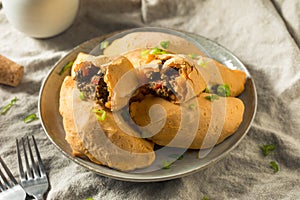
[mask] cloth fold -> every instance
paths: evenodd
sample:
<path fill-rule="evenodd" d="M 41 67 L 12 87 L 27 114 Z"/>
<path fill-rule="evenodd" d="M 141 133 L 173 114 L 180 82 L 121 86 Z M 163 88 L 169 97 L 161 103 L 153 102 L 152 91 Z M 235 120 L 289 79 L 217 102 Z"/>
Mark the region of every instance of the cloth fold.
<path fill-rule="evenodd" d="M 15 147 L 15 138 L 34 133 L 48 173 L 51 187 L 46 199 L 84 199 L 90 197 L 97 199 L 202 199 L 204 195 L 211 199 L 300 199 L 300 138 L 299 134 L 300 126 L 300 52 L 299 48 L 300 36 L 300 13 L 298 0 L 263 0 L 208 0 L 204 1 L 192 0 L 188 1 L 174 0 L 115 0 L 109 1 L 99 0 L 81 1 L 79 13 L 73 25 L 63 33 L 55 37 L 46 39 L 36 39 L 28 37 L 13 28 L 6 19 L 3 7 L 0 11 L 0 53 L 25 67 L 25 75 L 21 84 L 16 88 L 0 85 L 0 106 L 5 105 L 14 97 L 18 98 L 17 102 L 6 115 L 0 115 L 0 154 L 14 174 L 18 177 Z M 28 114 L 38 112 L 37 104 L 41 83 L 55 63 L 77 45 L 94 37 L 120 30 L 143 26 L 152 26 L 167 27 L 202 35 L 223 45 L 239 57 L 249 70 L 256 84 L 258 95 L 258 110 L 252 127 L 240 144 L 223 159 L 211 166 L 195 174 L 175 180 L 155 183 L 134 183 L 119 181 L 97 175 L 69 160 L 60 153 L 51 143 L 43 131 L 39 121 L 24 125 L 23 118 Z M 274 144 L 277 149 L 265 158 L 262 153 L 261 146 L 265 144 Z M 269 165 L 269 161 L 276 161 L 279 166 L 279 172 L 275 174 Z"/>
<path fill-rule="evenodd" d="M 287 25 L 287 27 L 292 37 L 294 37 L 295 40 L 298 45 L 299 48 L 300 46 L 300 12 L 299 14 L 300 6 L 300 2 L 297 0 L 285 0 L 287 1 L 279 0 L 273 0 L 274 3 L 277 9 L 283 18 L 283 19 Z"/>

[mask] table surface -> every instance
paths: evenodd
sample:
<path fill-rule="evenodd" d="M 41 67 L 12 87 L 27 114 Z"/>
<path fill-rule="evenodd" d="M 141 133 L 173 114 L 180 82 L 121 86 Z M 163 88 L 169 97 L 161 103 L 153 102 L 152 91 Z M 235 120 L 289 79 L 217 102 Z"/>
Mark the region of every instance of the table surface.
<path fill-rule="evenodd" d="M 15 106 L 5 115 L 0 115 L 0 154 L 15 175 L 19 180 L 14 139 L 31 134 L 35 135 L 51 184 L 47 199 L 84 199 L 90 197 L 97 199 L 202 199 L 204 195 L 211 199 L 300 199 L 300 94 L 300 0 L 294 0 L 222 0 L 191 1 L 171 0 L 129 0 L 125 2 L 121 0 L 106 1 L 102 0 L 81 1 L 80 9 L 75 21 L 70 28 L 58 36 L 46 39 L 35 39 L 27 36 L 17 30 L 8 22 L 3 9 L 0 9 L 0 54 L 24 66 L 25 74 L 21 84 L 17 88 L 0 85 L 0 106 L 4 105 L 14 98 L 19 98 Z M 258 95 L 258 109 L 253 125 L 243 141 L 227 156 L 216 164 L 190 176 L 165 182 L 147 183 L 136 183 L 119 181 L 97 175 L 72 162 L 62 155 L 47 138 L 38 120 L 26 125 L 22 120 L 28 113 L 38 113 L 38 96 L 42 81 L 55 63 L 77 45 L 92 38 L 119 30 L 144 26 L 156 26 L 173 28 L 201 35 L 215 41 L 229 49 L 247 66 L 256 84 Z M 277 148 L 265 158 L 260 147 L 264 144 L 274 144 Z M 276 161 L 279 166 L 279 172 L 275 174 L 269 165 L 269 161 Z"/>

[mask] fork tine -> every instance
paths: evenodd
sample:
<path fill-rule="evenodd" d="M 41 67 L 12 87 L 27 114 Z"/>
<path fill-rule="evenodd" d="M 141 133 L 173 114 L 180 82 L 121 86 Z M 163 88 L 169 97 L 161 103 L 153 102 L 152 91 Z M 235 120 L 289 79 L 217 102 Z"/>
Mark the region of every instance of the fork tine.
<path fill-rule="evenodd" d="M 7 166 L 4 162 L 0 156 L 0 161 L 3 167 L 6 172 L 6 173 L 10 179 L 13 183 L 15 185 L 17 185 L 18 184 L 16 180 Z"/>
<path fill-rule="evenodd" d="M 26 137 L 27 141 L 28 147 L 29 152 L 32 166 L 33 172 L 34 177 L 40 176 L 39 175 L 39 174 L 37 170 L 37 167 L 35 163 L 31 148 L 29 140 L 29 137 Z"/>
<path fill-rule="evenodd" d="M 0 192 L 4 191 L 5 189 L 5 187 L 2 183 L 0 179 Z"/>
<path fill-rule="evenodd" d="M 37 146 L 36 141 L 33 135 L 32 134 L 32 138 L 34 145 L 35 151 L 37 156 L 38 162 L 38 164 L 40 171 L 41 176 L 47 175 L 46 174 L 42 160 Z"/>
<path fill-rule="evenodd" d="M 1 190 L 5 190 L 12 187 L 16 184 L 17 184 L 17 183 L 10 171 L 0 156 L 0 162 L 2 166 L 6 172 L 6 173 L 9 177 L 13 183 L 12 185 L 9 181 L 8 181 L 6 177 L 3 173 L 1 169 L 0 170 L 0 176 L 2 179 L 4 183 L 3 185 L 1 182 Z"/>
<path fill-rule="evenodd" d="M 21 179 L 25 179 L 26 178 L 23 170 L 23 166 L 21 157 L 21 153 L 20 152 L 18 139 L 16 139 L 17 156 L 18 161 L 19 171 Z"/>
<path fill-rule="evenodd" d="M 27 154 L 25 147 L 24 137 L 23 139 L 22 137 L 22 143 L 24 154 L 26 167 L 27 177 L 27 179 L 32 178 L 33 178 L 32 172 L 29 166 L 29 164 Z"/>
<path fill-rule="evenodd" d="M 4 190 L 5 190 L 11 187 L 9 183 L 4 175 L 1 170 L 0 168 L 0 177 L 2 177 L 2 179 L 5 185 L 2 185 Z"/>

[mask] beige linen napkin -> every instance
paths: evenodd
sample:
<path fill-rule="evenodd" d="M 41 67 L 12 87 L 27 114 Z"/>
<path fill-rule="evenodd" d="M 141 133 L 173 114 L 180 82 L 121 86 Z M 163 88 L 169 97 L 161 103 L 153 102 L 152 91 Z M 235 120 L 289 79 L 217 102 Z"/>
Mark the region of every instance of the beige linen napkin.
<path fill-rule="evenodd" d="M 15 137 L 32 134 L 36 136 L 51 184 L 47 199 L 81 200 L 90 197 L 97 199 L 202 199 L 204 195 L 212 199 L 300 199 L 300 140 L 299 136 L 300 124 L 300 63 L 299 38 L 299 0 L 280 1 L 254 0 L 191 0 L 187 1 L 177 0 L 91 0 L 81 2 L 80 11 L 74 24 L 65 32 L 57 37 L 41 40 L 30 38 L 14 29 L 8 22 L 2 8 L 0 12 L 0 53 L 21 65 L 25 66 L 25 75 L 22 84 L 16 88 L 0 85 L 0 106 L 6 103 L 15 96 L 19 99 L 16 104 L 6 115 L 0 116 L 0 155 L 5 158 L 15 175 L 18 175 L 15 153 Z M 258 107 L 257 114 L 252 127 L 247 135 L 238 146 L 226 157 L 210 167 L 192 175 L 179 179 L 157 183 L 131 183 L 119 181 L 99 176 L 72 162 L 62 155 L 47 138 L 42 129 L 39 120 L 29 124 L 23 124 L 23 117 L 29 113 L 36 113 L 39 91 L 42 81 L 54 64 L 75 46 L 94 37 L 117 30 L 142 26 L 158 26 L 174 28 L 202 35 L 219 43 L 227 48 L 240 58 L 248 68 L 256 83 L 258 94 Z M 263 156 L 260 147 L 264 144 L 272 144 L 276 145 L 276 150 L 267 157 Z M 279 165 L 279 172 L 275 174 L 269 164 L 271 160 L 276 161 Z"/>

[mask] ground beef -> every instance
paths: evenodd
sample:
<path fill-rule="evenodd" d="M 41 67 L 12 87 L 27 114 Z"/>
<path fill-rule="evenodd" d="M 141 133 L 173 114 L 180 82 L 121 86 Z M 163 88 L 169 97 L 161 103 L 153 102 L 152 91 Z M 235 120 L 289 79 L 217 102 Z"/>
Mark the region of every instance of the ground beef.
<path fill-rule="evenodd" d="M 174 83 L 177 76 L 178 77 L 179 76 L 179 72 L 177 69 L 171 68 L 167 70 L 164 70 L 164 73 L 161 73 L 161 66 L 160 68 L 160 72 L 148 72 L 147 77 L 149 82 L 147 85 L 148 90 L 149 90 L 152 95 L 160 97 L 170 101 L 175 101 L 176 99 L 176 93 L 173 88 Z"/>
<path fill-rule="evenodd" d="M 156 96 L 169 100 L 175 100 L 174 90 L 170 87 L 167 81 L 162 81 L 164 82 L 158 81 L 156 82 L 151 82 L 147 85 L 151 94 L 155 96 Z"/>
<path fill-rule="evenodd" d="M 81 68 L 77 71 L 76 76 L 76 80 L 78 89 L 82 92 L 85 99 L 89 99 L 93 101 L 94 101 L 100 105 L 104 106 L 104 105 L 108 100 L 108 98 L 109 94 L 107 89 L 107 85 L 104 80 L 105 69 L 97 67 L 91 63 L 87 62 L 82 64 Z"/>

